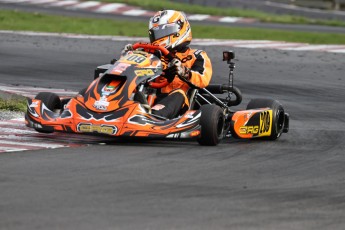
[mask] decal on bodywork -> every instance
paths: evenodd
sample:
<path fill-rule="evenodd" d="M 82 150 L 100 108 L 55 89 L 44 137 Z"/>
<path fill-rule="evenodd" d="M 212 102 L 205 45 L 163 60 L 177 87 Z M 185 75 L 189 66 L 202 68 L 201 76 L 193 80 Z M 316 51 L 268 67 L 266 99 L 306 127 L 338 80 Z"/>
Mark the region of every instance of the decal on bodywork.
<path fill-rule="evenodd" d="M 114 68 L 110 70 L 110 73 L 117 75 L 119 75 L 123 73 L 130 65 L 131 64 L 123 63 L 118 63 L 116 64 L 115 64 Z"/>
<path fill-rule="evenodd" d="M 170 124 L 176 122 L 176 120 L 172 120 L 162 121 L 149 117 L 142 115 L 135 115 L 131 117 L 128 120 L 129 123 L 134 124 L 142 125 L 143 126 L 148 125 L 165 126 Z"/>
<path fill-rule="evenodd" d="M 60 114 L 58 113 L 56 113 L 52 111 L 48 108 L 46 106 L 44 103 L 41 103 L 41 115 L 43 119 L 44 120 L 48 120 L 46 121 L 54 119 L 60 116 Z"/>
<path fill-rule="evenodd" d="M 37 108 L 39 105 L 38 101 L 32 101 L 32 99 L 28 99 L 27 106 L 28 113 L 34 117 L 37 117 L 35 118 L 39 117 L 39 116 L 36 111 L 35 108 Z"/>
<path fill-rule="evenodd" d="M 179 133 L 175 133 L 169 134 L 169 135 L 165 137 L 167 138 L 174 138 L 172 139 L 181 138 L 195 138 L 200 137 L 201 131 L 201 127 L 202 126 L 198 125 L 196 127 L 190 130 L 188 130 L 184 132 Z"/>
<path fill-rule="evenodd" d="M 272 121 L 272 110 L 266 110 L 268 111 L 261 112 L 260 115 L 260 123 L 259 136 L 267 136 L 271 135 Z"/>
<path fill-rule="evenodd" d="M 92 106 L 98 110 L 102 110 L 106 111 L 109 105 L 109 101 L 108 103 L 106 96 L 102 96 L 98 101 L 95 101 L 94 105 Z"/>
<path fill-rule="evenodd" d="M 77 130 L 78 132 L 89 133 L 98 133 L 103 134 L 114 135 L 116 134 L 118 130 L 116 126 L 112 125 L 95 125 L 91 123 L 79 123 L 77 126 Z"/>
<path fill-rule="evenodd" d="M 125 108 L 117 110 L 112 112 L 104 113 L 98 113 L 92 112 L 88 110 L 81 106 L 82 105 L 77 104 L 76 106 L 76 110 L 77 112 L 83 119 L 88 120 L 93 120 L 91 119 L 98 120 L 96 121 L 102 120 L 110 122 L 122 117 L 127 113 L 128 109 L 129 108 Z"/>
<path fill-rule="evenodd" d="M 188 119 L 184 121 L 184 122 L 177 125 L 176 128 L 182 128 L 188 126 L 194 125 L 197 121 L 198 124 L 201 116 L 201 112 L 199 111 L 197 112 L 189 112 L 185 115 L 186 119 L 187 117 Z"/>
<path fill-rule="evenodd" d="M 135 72 L 136 76 L 141 77 L 145 76 L 147 77 L 154 76 L 155 74 L 153 70 L 151 69 L 141 69 L 133 71 Z"/>
<path fill-rule="evenodd" d="M 270 136 L 272 131 L 272 124 L 273 114 L 271 109 L 260 110 L 256 110 L 240 111 L 235 113 L 236 116 L 233 115 L 232 126 L 236 134 L 241 138 L 250 138 L 259 137 Z"/>

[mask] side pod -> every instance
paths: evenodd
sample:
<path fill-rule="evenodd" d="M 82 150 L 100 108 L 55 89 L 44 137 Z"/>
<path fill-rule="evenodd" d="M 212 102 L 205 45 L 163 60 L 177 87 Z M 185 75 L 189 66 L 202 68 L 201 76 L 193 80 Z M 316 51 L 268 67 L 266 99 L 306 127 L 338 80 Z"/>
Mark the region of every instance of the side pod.
<path fill-rule="evenodd" d="M 230 124 L 230 129 L 231 133 L 234 138 L 249 139 L 256 138 L 274 140 L 280 137 L 282 133 L 288 132 L 289 128 L 289 115 L 281 110 L 277 111 L 267 107 L 268 108 L 254 109 L 246 110 L 237 112 L 232 116 Z"/>

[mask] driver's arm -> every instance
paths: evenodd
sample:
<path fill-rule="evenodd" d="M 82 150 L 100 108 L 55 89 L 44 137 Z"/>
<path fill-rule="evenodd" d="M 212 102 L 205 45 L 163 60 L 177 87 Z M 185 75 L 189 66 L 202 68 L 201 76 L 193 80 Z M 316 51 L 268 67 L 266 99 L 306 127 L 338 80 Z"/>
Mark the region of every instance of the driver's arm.
<path fill-rule="evenodd" d="M 201 52 L 195 55 L 196 59 L 194 63 L 191 68 L 189 81 L 194 85 L 200 88 L 205 88 L 209 83 L 211 79 L 212 75 L 212 67 L 211 62 L 205 51 L 201 51 Z"/>

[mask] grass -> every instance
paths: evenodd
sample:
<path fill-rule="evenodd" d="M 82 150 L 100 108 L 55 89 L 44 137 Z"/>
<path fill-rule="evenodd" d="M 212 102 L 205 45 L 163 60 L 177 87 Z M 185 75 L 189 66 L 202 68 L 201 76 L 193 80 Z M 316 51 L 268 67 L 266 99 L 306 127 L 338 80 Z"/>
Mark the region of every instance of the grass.
<path fill-rule="evenodd" d="M 261 11 L 253 10 L 248 10 L 233 8 L 221 8 L 198 5 L 192 5 L 181 3 L 177 3 L 167 0 L 144 0 L 146 1 L 138 0 L 97 0 L 102 2 L 119 3 L 124 3 L 130 5 L 138 6 L 148 10 L 152 10 L 171 9 L 183 11 L 187 13 L 198 14 L 207 14 L 211 15 L 222 16 L 243 17 L 254 18 L 262 22 L 278 23 L 293 24 L 312 24 L 334 26 L 340 26 L 345 27 L 345 22 L 336 20 L 317 20 L 299 16 L 285 15 L 279 15 L 266 13 Z"/>
<path fill-rule="evenodd" d="M 85 18 L 49 15 L 37 13 L 30 13 L 8 10 L 0 10 L 0 30 L 20 30 L 63 33 L 74 33 L 96 35 L 119 35 L 132 36 L 147 37 L 147 22 L 137 22 L 103 19 Z M 340 34 L 314 33 L 308 32 L 299 32 L 267 29 L 245 28 L 238 28 L 223 26 L 207 26 L 193 25 L 193 37 L 198 38 L 238 39 L 263 40 L 269 40 L 297 42 L 316 44 L 345 44 L 345 34 Z"/>
<path fill-rule="evenodd" d="M 37 13 L 29 13 L 10 10 L 0 10 L 0 30 L 13 30 L 36 31 L 46 32 L 69 33 L 74 33 L 94 35 L 117 35 L 134 36 L 147 37 L 147 22 L 133 22 L 116 20 L 83 18 L 62 16 L 48 15 Z M 230 39 L 270 40 L 309 43 L 314 44 L 345 44 L 345 34 L 335 34 L 304 32 L 299 32 L 267 29 L 245 28 L 230 27 L 224 26 L 210 26 L 192 25 L 193 35 L 194 38 L 207 38 Z"/>
<path fill-rule="evenodd" d="M 25 112 L 27 107 L 27 103 L 26 99 L 9 99 L 7 100 L 0 98 L 0 110 L 8 110 L 12 111 Z"/>
<path fill-rule="evenodd" d="M 9 10 L 0 10 L 0 30 L 14 30 L 35 31 L 48 32 L 71 33 L 75 33 L 97 35 L 115 35 L 138 36 L 146 36 L 145 32 L 147 27 L 146 23 L 140 22 L 131 22 L 115 21 L 107 19 L 97 19 L 61 16 L 49 15 L 38 13 L 31 13 Z"/>

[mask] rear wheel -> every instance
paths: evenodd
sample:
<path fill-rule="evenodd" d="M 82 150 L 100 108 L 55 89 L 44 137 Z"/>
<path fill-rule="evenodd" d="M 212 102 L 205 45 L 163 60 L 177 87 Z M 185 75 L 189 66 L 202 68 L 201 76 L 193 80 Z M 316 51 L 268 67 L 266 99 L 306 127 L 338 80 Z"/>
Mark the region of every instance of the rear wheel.
<path fill-rule="evenodd" d="M 218 144 L 222 139 L 223 137 L 224 121 L 224 117 L 222 109 L 218 106 L 209 104 L 205 105 L 202 105 L 200 109 L 201 111 L 201 117 L 200 121 L 201 129 L 201 137 L 197 140 L 200 145 L 210 146 L 214 146 Z"/>
<path fill-rule="evenodd" d="M 283 132 L 285 120 L 285 115 L 284 110 L 281 104 L 277 100 L 267 99 L 252 99 L 247 106 L 247 110 L 254 109 L 264 108 L 268 107 L 272 109 L 272 128 L 271 135 L 267 137 L 264 139 L 275 140 L 280 137 Z"/>
<path fill-rule="evenodd" d="M 54 93 L 48 92 L 41 92 L 36 95 L 35 99 L 37 99 L 41 100 L 44 105 L 50 110 L 53 111 L 59 109 L 60 111 L 61 107 L 61 101 L 59 97 L 59 96 Z M 46 133 L 51 133 L 54 131 L 36 127 L 35 130 L 39 132 Z"/>

